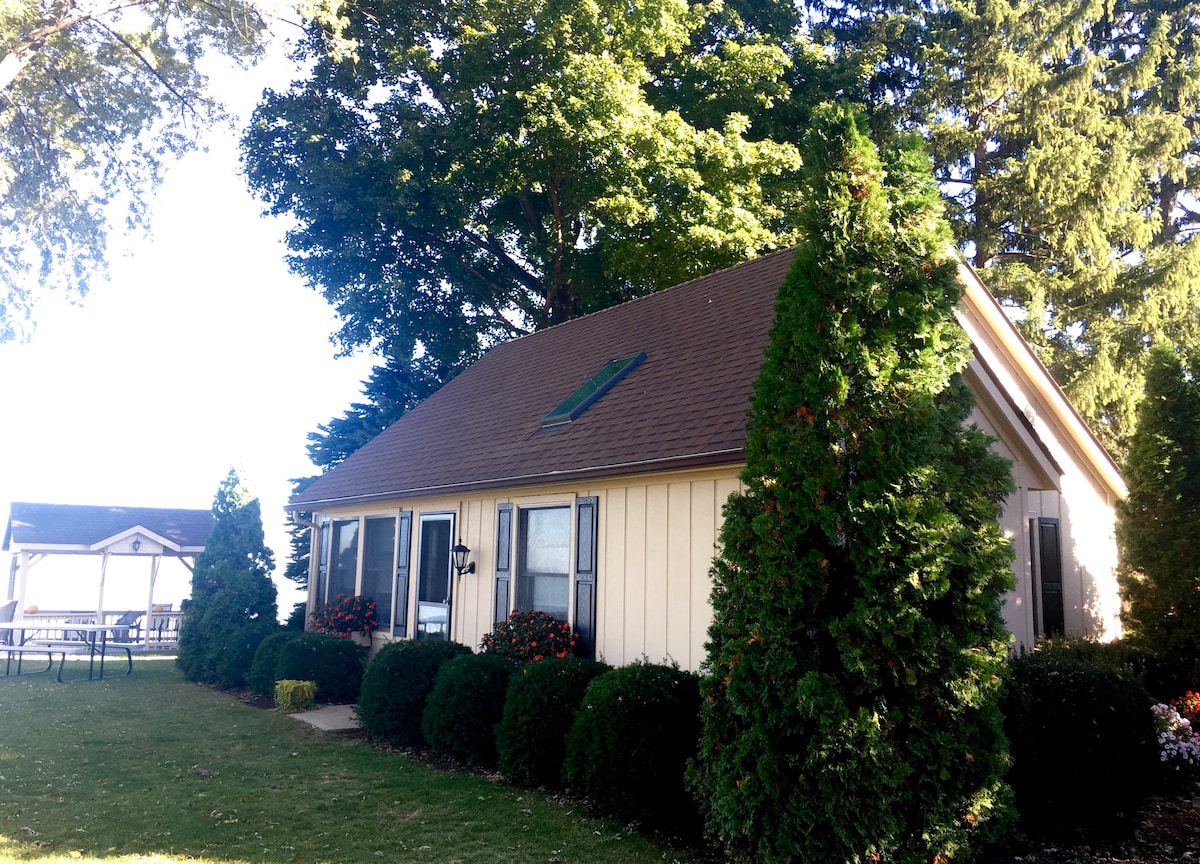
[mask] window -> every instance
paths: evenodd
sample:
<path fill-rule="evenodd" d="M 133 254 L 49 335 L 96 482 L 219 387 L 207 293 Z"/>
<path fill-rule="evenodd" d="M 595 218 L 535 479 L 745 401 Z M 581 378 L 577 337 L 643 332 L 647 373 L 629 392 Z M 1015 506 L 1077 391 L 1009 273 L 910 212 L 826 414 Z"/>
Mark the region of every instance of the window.
<path fill-rule="evenodd" d="M 546 612 L 563 621 L 568 621 L 570 572 L 570 523 L 571 507 L 522 508 L 519 512 L 518 565 L 517 584 L 517 608 L 524 610 L 538 610 Z"/>
<path fill-rule="evenodd" d="M 541 429 L 553 428 L 569 423 L 578 417 L 637 366 L 647 358 L 645 351 L 634 355 L 610 360 L 594 375 L 578 389 L 542 419 Z"/>
<path fill-rule="evenodd" d="M 581 637 L 576 649 L 580 656 L 591 657 L 595 653 L 596 621 L 596 585 L 598 565 L 598 497 L 576 497 L 573 505 L 517 507 L 511 502 L 497 503 L 494 610 L 496 623 L 505 621 L 513 608 L 544 611 L 563 621 L 569 621 Z M 518 584 L 510 591 L 514 578 Z M 572 548 L 572 526 L 575 534 Z"/>
<path fill-rule="evenodd" d="M 395 546 L 396 519 L 392 517 L 373 517 L 365 519 L 363 574 L 362 593 L 376 602 L 378 626 L 381 630 L 390 628 L 392 612 L 392 592 Z"/>
<path fill-rule="evenodd" d="M 357 577 L 358 539 L 359 520 L 334 520 L 328 592 L 327 599 L 334 599 L 340 594 L 351 596 L 356 594 Z"/>

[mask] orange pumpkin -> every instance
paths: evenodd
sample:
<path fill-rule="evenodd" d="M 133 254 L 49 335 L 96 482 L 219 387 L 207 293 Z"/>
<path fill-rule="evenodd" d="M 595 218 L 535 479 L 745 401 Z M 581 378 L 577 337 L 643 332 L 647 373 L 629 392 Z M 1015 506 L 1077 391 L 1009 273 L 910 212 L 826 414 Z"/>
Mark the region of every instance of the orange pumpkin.
<path fill-rule="evenodd" d="M 34 604 L 30 604 L 25 610 L 26 614 L 36 614 L 38 611 L 38 606 Z"/>
<path fill-rule="evenodd" d="M 153 606 L 153 612 L 160 613 L 164 611 L 164 607 L 157 604 Z"/>

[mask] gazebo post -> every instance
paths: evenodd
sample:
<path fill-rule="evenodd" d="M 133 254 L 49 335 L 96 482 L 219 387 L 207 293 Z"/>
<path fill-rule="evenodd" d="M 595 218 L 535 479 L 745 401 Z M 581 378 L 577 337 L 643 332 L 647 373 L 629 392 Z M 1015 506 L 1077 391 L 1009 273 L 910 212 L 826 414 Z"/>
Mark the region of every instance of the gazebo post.
<path fill-rule="evenodd" d="M 151 568 L 149 592 L 146 610 L 145 622 L 143 627 L 144 639 L 148 646 L 151 630 L 151 626 L 154 621 L 154 594 L 157 575 L 161 561 L 161 555 L 153 555 L 151 562 Z"/>
<path fill-rule="evenodd" d="M 103 609 L 104 605 L 103 601 L 106 575 L 107 566 L 110 554 L 107 550 L 102 553 L 102 560 L 100 580 L 98 599 L 96 615 L 96 623 L 99 624 L 103 623 Z"/>

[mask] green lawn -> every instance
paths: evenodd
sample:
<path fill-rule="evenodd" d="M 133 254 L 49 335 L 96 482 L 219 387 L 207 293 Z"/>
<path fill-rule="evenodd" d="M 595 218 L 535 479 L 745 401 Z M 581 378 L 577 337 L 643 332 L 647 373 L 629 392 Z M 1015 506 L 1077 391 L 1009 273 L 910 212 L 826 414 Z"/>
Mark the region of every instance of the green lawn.
<path fill-rule="evenodd" d="M 541 792 L 517 789 L 481 777 L 438 771 L 406 758 L 376 750 L 364 741 L 330 737 L 282 714 L 245 706 L 230 695 L 184 682 L 170 659 L 137 659 L 132 677 L 64 685 L 49 675 L 0 678 L 0 861 L 378 862 L 609 862 L 692 861 L 689 855 L 660 846 L 616 823 L 589 819 L 579 806 L 550 801 Z"/>

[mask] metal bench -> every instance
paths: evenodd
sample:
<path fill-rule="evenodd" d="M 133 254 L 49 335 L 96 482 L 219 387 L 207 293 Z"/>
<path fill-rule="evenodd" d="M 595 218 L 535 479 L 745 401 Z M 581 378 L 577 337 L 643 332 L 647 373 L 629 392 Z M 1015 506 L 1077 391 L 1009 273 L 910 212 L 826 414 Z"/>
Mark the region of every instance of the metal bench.
<path fill-rule="evenodd" d="M 5 665 L 5 677 L 26 674 L 39 674 L 50 671 L 53 667 L 55 655 L 59 655 L 59 667 L 57 677 L 61 683 L 63 668 L 67 654 L 78 655 L 86 653 L 86 647 L 76 642 L 69 645 L 40 645 L 36 644 L 16 645 L 0 645 L 0 653 L 6 654 Z M 26 655 L 44 658 L 46 662 L 46 667 L 28 671 L 21 669 Z M 16 671 L 12 671 L 14 656 L 16 660 Z"/>
<path fill-rule="evenodd" d="M 136 643 L 118 642 L 45 639 L 28 641 L 20 648 L 34 654 L 38 649 L 62 653 L 56 679 L 61 683 L 74 683 L 85 680 L 101 680 L 107 678 L 130 676 L 133 670 L 132 655 L 134 650 L 140 651 L 142 646 Z M 67 654 L 74 655 L 86 655 L 89 661 L 87 678 L 64 680 L 63 673 Z M 118 655 L 123 653 L 126 663 L 124 671 L 105 675 L 105 658 L 110 654 Z"/>

